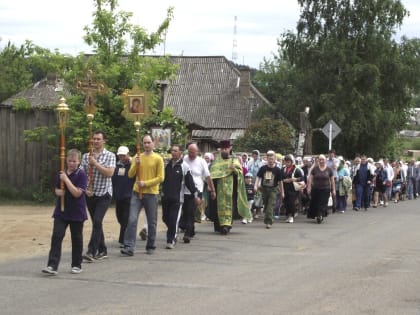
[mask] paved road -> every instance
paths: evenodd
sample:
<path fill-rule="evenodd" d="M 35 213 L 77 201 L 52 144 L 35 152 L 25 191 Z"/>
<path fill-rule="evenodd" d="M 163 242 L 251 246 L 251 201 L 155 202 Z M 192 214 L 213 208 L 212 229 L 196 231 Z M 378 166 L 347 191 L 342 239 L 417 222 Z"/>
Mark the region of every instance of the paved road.
<path fill-rule="evenodd" d="M 166 250 L 164 233 L 158 235 L 158 249 L 154 255 L 146 255 L 143 250 L 144 242 L 139 241 L 140 249 L 134 257 L 121 257 L 116 244 L 109 244 L 109 260 L 83 265 L 84 271 L 81 275 L 69 274 L 69 252 L 64 253 L 58 276 L 44 276 L 40 271 L 45 265 L 46 257 L 36 257 L 0 265 L 0 314 L 242 314 L 420 314 L 420 201 L 404 201 L 397 205 L 360 212 L 350 210 L 343 214 L 330 215 L 320 226 L 300 215 L 292 225 L 277 220 L 271 230 L 266 230 L 261 220 L 245 226 L 236 221 L 231 234 L 224 236 L 212 233 L 212 223 L 204 223 L 197 226 L 197 235 L 190 244 L 179 243 L 174 250 Z"/>

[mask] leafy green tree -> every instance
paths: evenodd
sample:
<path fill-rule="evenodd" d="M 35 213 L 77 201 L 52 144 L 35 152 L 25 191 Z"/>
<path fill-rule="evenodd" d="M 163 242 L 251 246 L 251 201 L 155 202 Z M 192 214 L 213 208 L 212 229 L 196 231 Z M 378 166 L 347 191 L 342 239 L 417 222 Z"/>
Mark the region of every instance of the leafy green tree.
<path fill-rule="evenodd" d="M 185 123 L 173 116 L 173 110 L 166 108 L 160 112 L 156 106 L 160 97 L 159 81 L 173 78 L 178 67 L 172 64 L 168 57 L 155 57 L 143 56 L 147 51 L 153 48 L 162 41 L 164 32 L 167 28 L 172 17 L 172 9 L 168 8 L 168 15 L 156 32 L 149 34 L 142 28 L 129 22 L 132 13 L 123 11 L 117 12 L 118 2 L 114 0 L 95 0 L 96 11 L 93 15 L 93 22 L 91 27 L 85 26 L 86 34 L 84 38 L 87 44 L 94 48 L 95 54 L 88 56 L 82 54 L 73 59 L 72 65 L 60 72 L 68 83 L 67 87 L 73 96 L 69 97 L 66 101 L 70 108 L 70 119 L 67 130 L 67 147 L 76 147 L 85 152 L 88 144 L 88 123 L 84 109 L 85 95 L 77 90 L 75 82 L 86 80 L 85 76 L 88 70 L 92 70 L 94 74 L 93 81 L 102 82 L 108 87 L 106 94 L 102 95 L 96 95 L 95 102 L 97 109 L 92 124 L 94 129 L 103 129 L 108 136 L 107 146 L 111 150 L 116 151 L 117 147 L 122 144 L 127 145 L 132 149 L 136 147 L 136 133 L 133 122 L 126 120 L 121 114 L 124 108 L 123 100 L 121 96 L 125 89 L 130 89 L 135 85 L 150 92 L 151 115 L 142 121 L 140 132 L 141 136 L 149 132 L 151 127 L 171 127 L 173 131 L 173 137 L 172 142 L 184 143 L 188 131 Z M 27 139 L 36 139 L 58 131 L 53 129 L 37 128 L 34 132 L 30 131 L 26 133 Z"/>
<path fill-rule="evenodd" d="M 149 57 L 143 55 L 148 51 L 163 41 L 163 36 L 172 18 L 172 8 L 168 8 L 167 17 L 158 28 L 156 32 L 149 34 L 140 26 L 129 23 L 132 13 L 121 11 L 117 12 L 118 0 L 95 0 L 96 11 L 94 15 L 92 26 L 85 26 L 86 34 L 84 38 L 87 44 L 93 47 L 95 54 L 88 57 L 81 55 L 77 57 L 74 66 L 64 74 L 66 82 L 75 82 L 79 80 L 84 80 L 84 76 L 88 69 L 94 72 L 96 81 L 104 82 L 109 91 L 104 95 L 97 95 L 96 100 L 98 110 L 94 117 L 93 126 L 104 129 L 109 136 L 108 144 L 110 148 L 114 150 L 121 144 L 135 146 L 136 134 L 132 123 L 121 116 L 124 104 L 121 96 L 125 89 L 130 89 L 135 85 L 151 93 L 151 116 L 142 122 L 142 135 L 150 130 L 150 126 L 169 126 L 173 127 L 175 137 L 174 141 L 185 141 L 186 127 L 181 121 L 172 116 L 169 120 L 166 116 L 171 116 L 172 111 L 168 110 L 160 112 L 156 106 L 160 96 L 159 81 L 171 79 L 175 74 L 177 67 L 171 63 L 169 57 Z M 74 127 L 70 131 L 74 140 L 87 142 L 88 125 L 83 110 L 84 99 L 73 85 L 72 90 L 73 94 L 79 93 L 79 97 L 73 98 L 70 102 L 73 113 L 78 113 L 72 117 Z M 75 143 L 79 146 L 83 143 Z"/>
<path fill-rule="evenodd" d="M 60 55 L 57 51 L 53 53 L 47 49 L 41 48 L 28 40 L 18 48 L 13 44 L 9 42 L 0 52 L 0 102 L 31 86 L 33 84 L 45 78 L 50 73 L 61 73 L 72 66 L 73 57 L 66 55 Z"/>
<path fill-rule="evenodd" d="M 310 118 L 313 128 L 322 128 L 331 118 L 341 127 L 342 133 L 334 140 L 333 145 L 340 154 L 351 157 L 359 151 L 375 157 L 392 154 L 396 148 L 394 139 L 406 120 L 407 113 L 411 105 L 411 96 L 418 91 L 418 83 L 415 79 L 419 69 L 416 61 L 419 51 L 417 42 L 405 40 L 400 44 L 393 39 L 396 28 L 400 26 L 408 13 L 400 1 L 359 0 L 355 1 L 341 0 L 336 1 L 322 0 L 297 0 L 302 9 L 296 32 L 289 31 L 284 33 L 279 40 L 279 54 L 274 61 L 266 63 L 259 78 L 259 87 L 264 86 L 264 77 L 278 90 L 272 95 L 276 109 L 284 114 L 296 127 L 296 114 L 306 106 L 310 107 Z M 327 138 L 320 135 L 314 138 L 315 152 L 325 152 L 327 148 Z"/>
<path fill-rule="evenodd" d="M 243 137 L 237 138 L 234 142 L 235 151 L 245 151 L 249 152 L 255 149 L 265 152 L 269 150 L 274 150 L 277 152 L 288 153 L 293 152 L 294 143 L 290 140 L 294 138 L 293 131 L 288 125 L 286 125 L 282 119 L 263 118 L 251 124 L 247 129 Z"/>

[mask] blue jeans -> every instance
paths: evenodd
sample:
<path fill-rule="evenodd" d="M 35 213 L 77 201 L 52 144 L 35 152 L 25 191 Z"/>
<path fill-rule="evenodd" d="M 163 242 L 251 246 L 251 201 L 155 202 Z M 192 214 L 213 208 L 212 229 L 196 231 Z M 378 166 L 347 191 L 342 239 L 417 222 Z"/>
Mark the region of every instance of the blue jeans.
<path fill-rule="evenodd" d="M 155 249 L 156 232 L 157 224 L 157 217 L 158 199 L 156 194 L 143 194 L 140 200 L 137 192 L 133 191 L 132 196 L 130 202 L 130 209 L 128 223 L 125 231 L 124 240 L 124 244 L 127 249 L 134 252 L 136 247 L 137 230 L 138 218 L 142 207 L 144 207 L 147 219 L 148 227 L 148 234 L 146 246 L 146 250 L 149 249 Z"/>
<path fill-rule="evenodd" d="M 416 195 L 416 178 L 415 178 L 409 177 L 411 178 L 407 178 L 407 194 L 409 199 L 413 199 Z"/>
<path fill-rule="evenodd" d="M 367 185 L 357 184 L 356 187 L 356 207 L 360 209 L 361 207 L 366 208 L 366 209 L 370 207 L 370 195 L 369 197 L 370 191 L 370 185 L 366 184 Z"/>

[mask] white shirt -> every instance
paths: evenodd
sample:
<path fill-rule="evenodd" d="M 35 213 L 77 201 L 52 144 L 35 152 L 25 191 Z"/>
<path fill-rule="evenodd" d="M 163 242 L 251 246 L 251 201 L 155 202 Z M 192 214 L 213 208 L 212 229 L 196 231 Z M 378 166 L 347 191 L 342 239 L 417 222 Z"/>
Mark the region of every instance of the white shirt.
<path fill-rule="evenodd" d="M 185 156 L 184 157 L 184 162 L 189 168 L 197 188 L 199 192 L 203 192 L 204 186 L 204 179 L 210 176 L 210 173 L 206 161 L 202 158 L 198 156 L 193 160 L 190 160 L 188 155 L 187 155 Z M 191 192 L 187 189 L 189 188 L 185 188 L 185 194 L 187 195 L 191 195 Z"/>
<path fill-rule="evenodd" d="M 392 181 L 394 177 L 394 173 L 393 169 L 391 165 L 387 164 L 384 168 L 386 170 L 387 174 L 387 179 L 388 181 Z"/>

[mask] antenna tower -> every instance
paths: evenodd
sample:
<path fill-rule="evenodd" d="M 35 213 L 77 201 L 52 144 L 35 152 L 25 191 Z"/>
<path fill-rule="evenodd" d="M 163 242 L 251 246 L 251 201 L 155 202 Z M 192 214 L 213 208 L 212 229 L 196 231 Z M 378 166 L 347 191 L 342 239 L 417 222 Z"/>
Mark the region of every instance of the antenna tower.
<path fill-rule="evenodd" d="M 232 56 L 232 59 L 236 64 L 238 56 L 237 49 L 237 41 L 236 37 L 237 31 L 237 16 L 234 16 L 234 21 L 233 38 Z"/>

